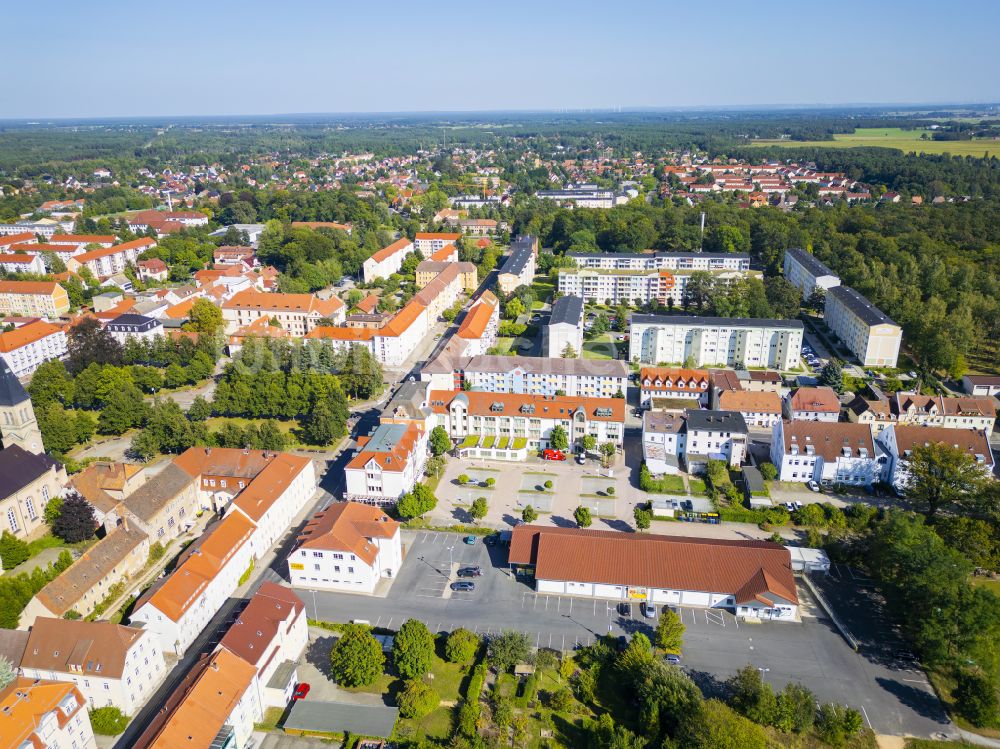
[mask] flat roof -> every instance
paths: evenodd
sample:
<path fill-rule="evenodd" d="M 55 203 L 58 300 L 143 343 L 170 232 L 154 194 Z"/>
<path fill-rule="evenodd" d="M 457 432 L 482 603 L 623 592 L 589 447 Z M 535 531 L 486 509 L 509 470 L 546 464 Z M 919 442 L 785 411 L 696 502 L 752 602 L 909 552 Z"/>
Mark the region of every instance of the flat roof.
<path fill-rule="evenodd" d="M 332 702 L 308 700 L 298 700 L 293 704 L 290 714 L 283 724 L 285 730 L 309 731 L 335 733 L 349 733 L 355 735 L 389 738 L 393 731 L 398 715 L 398 708 L 381 705 L 372 705 L 342 702 Z"/>
<path fill-rule="evenodd" d="M 737 327 L 779 328 L 793 330 L 804 330 L 804 323 L 800 320 L 709 317 L 678 315 L 673 316 L 633 314 L 631 318 L 631 325 L 641 324 L 665 326 Z"/>

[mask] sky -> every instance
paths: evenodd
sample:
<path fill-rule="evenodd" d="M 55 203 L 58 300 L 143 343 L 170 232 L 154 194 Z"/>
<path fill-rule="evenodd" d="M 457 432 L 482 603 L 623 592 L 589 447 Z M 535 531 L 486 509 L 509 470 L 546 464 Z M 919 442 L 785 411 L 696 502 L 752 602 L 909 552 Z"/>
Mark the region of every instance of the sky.
<path fill-rule="evenodd" d="M 840 0 L 686 1 L 673 0 L 492 0 L 401 2 L 394 0 L 169 0 L 165 2 L 51 0 L 45 3 L 16 0 L 4 9 L 4 33 L 1 118 L 55 118 L 373 112 L 524 110 L 610 108 L 1000 102 L 1000 56 L 995 35 L 1000 23 L 1000 3 L 993 0 Z"/>

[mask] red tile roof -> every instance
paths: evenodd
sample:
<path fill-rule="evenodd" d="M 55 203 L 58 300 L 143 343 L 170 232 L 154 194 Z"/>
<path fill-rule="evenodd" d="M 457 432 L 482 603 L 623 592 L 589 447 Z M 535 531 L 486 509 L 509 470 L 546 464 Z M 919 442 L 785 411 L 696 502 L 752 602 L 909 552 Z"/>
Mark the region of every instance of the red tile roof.
<path fill-rule="evenodd" d="M 318 513 L 309 520 L 298 539 L 300 548 L 327 549 L 349 551 L 370 565 L 374 563 L 379 549 L 368 540 L 374 538 L 392 538 L 398 530 L 399 524 L 377 507 L 353 502 L 333 504 L 325 510 Z"/>

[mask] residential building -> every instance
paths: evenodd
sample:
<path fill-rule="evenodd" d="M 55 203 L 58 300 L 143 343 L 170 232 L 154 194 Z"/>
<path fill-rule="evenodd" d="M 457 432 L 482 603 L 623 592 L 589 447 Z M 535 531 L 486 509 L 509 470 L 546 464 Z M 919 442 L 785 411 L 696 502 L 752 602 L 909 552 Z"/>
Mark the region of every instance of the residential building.
<path fill-rule="evenodd" d="M 750 256 L 745 254 L 727 253 L 661 252 L 629 253 L 591 253 L 569 252 L 565 256 L 572 258 L 580 269 L 630 270 L 639 271 L 660 270 L 683 271 L 748 271 L 750 267 Z"/>
<path fill-rule="evenodd" d="M 307 617 L 303 603 L 293 591 L 266 580 L 254 594 L 220 641 L 220 647 L 236 655 L 255 667 L 262 695 L 263 706 L 285 708 L 291 701 L 298 679 L 296 663 L 304 651 L 308 641 Z"/>
<path fill-rule="evenodd" d="M 954 429 L 971 429 L 985 432 L 988 438 L 992 433 L 996 419 L 996 400 L 990 397 L 969 397 L 927 396 L 915 393 L 897 392 L 890 401 L 892 416 L 900 425 L 916 425 L 937 426 Z"/>
<path fill-rule="evenodd" d="M 422 475 L 426 461 L 428 434 L 418 425 L 380 424 L 370 436 L 358 438 L 359 449 L 345 468 L 346 495 L 349 500 L 379 505 L 392 505 L 404 494 L 410 491 Z"/>
<path fill-rule="evenodd" d="M 69 683 L 46 680 L 42 681 L 26 677 L 18 677 L 0 691 L 0 738 L 4 749 L 96 749 L 97 746 L 83 698 L 78 688 Z"/>
<path fill-rule="evenodd" d="M 136 262 L 139 278 L 144 281 L 151 281 L 164 282 L 169 279 L 169 269 L 165 263 L 160 258 L 153 258 L 148 260 L 140 260 Z"/>
<path fill-rule="evenodd" d="M 133 749 L 177 749 L 182 746 L 191 749 L 249 749 L 254 746 L 253 733 L 255 723 L 263 720 L 264 708 L 256 667 L 223 647 L 212 653 L 202 655 L 170 695 L 161 709 L 151 719 L 149 725 L 133 745 Z"/>
<path fill-rule="evenodd" d="M 415 272 L 415 281 L 417 289 L 424 289 L 443 273 L 447 272 L 449 276 L 454 272 L 458 277 L 459 289 L 464 291 L 471 292 L 476 290 L 478 286 L 478 270 L 475 264 L 468 262 L 461 262 L 425 260 L 417 265 Z"/>
<path fill-rule="evenodd" d="M 0 315 L 57 318 L 69 312 L 70 305 L 67 293 L 58 283 L 50 281 L 0 281 Z"/>
<path fill-rule="evenodd" d="M 462 355 L 471 357 L 485 355 L 492 346 L 496 345 L 499 323 L 499 301 L 491 291 L 485 291 L 465 314 L 454 336 L 463 343 Z"/>
<path fill-rule="evenodd" d="M 37 255 L 26 254 L 22 252 L 18 252 L 11 254 L 0 254 L 0 269 L 10 274 L 30 273 L 39 274 L 44 274 L 46 269 L 41 256 Z"/>
<path fill-rule="evenodd" d="M 564 189 L 540 190 L 535 192 L 535 197 L 540 199 L 557 201 L 561 204 L 569 207 L 592 208 L 611 208 L 618 204 L 628 201 L 625 196 L 618 195 L 612 190 L 599 188 L 597 185 L 587 184 L 567 185 Z"/>
<path fill-rule="evenodd" d="M 692 400 L 698 405 L 707 406 L 710 380 L 708 371 L 703 370 L 663 367 L 642 367 L 639 374 L 640 396 L 640 405 L 645 408 L 656 408 L 658 402 L 679 400 L 681 407 L 692 407 Z"/>
<path fill-rule="evenodd" d="M 710 273 L 716 280 L 728 281 L 759 274 L 748 270 L 721 270 L 680 272 L 666 269 L 654 270 L 574 268 L 559 268 L 557 290 L 563 294 L 577 295 L 589 302 L 636 305 L 641 305 L 653 302 L 666 306 L 672 302 L 678 306 L 687 303 L 687 287 L 693 272 Z"/>
<path fill-rule="evenodd" d="M 40 454 L 44 452 L 41 435 L 30 398 L 28 394 L 5 360 L 0 356 L 0 451 L 15 445 L 30 453 Z"/>
<path fill-rule="evenodd" d="M 26 677 L 71 682 L 78 688 L 90 709 L 111 706 L 117 707 L 126 715 L 135 715 L 150 697 L 166 675 L 165 663 L 157 639 L 141 629 L 103 621 L 68 620 L 39 616 L 32 625 L 21 665 L 21 674 Z"/>
<path fill-rule="evenodd" d="M 977 396 L 995 396 L 1000 394 L 1000 376 L 984 375 L 965 375 L 962 379 L 963 390 L 970 395 Z"/>
<path fill-rule="evenodd" d="M 335 324 L 343 324 L 345 316 L 345 304 L 335 296 L 324 300 L 312 294 L 290 294 L 261 292 L 254 290 L 245 290 L 234 295 L 222 304 L 222 312 L 226 325 L 226 332 L 231 333 L 262 318 L 267 318 L 295 337 L 303 337 L 324 320 L 330 320 Z"/>
<path fill-rule="evenodd" d="M 497 286 L 503 294 L 508 295 L 512 293 L 520 286 L 529 286 L 533 281 L 536 269 L 537 239 L 531 236 L 521 236 L 511 242 L 509 254 L 499 269 L 497 279 Z"/>
<path fill-rule="evenodd" d="M 896 367 L 902 336 L 901 328 L 886 315 L 853 289 L 842 284 L 828 289 L 823 320 L 830 329 L 858 359 L 863 366 Z"/>
<path fill-rule="evenodd" d="M 561 358 L 567 353 L 571 354 L 569 358 L 583 357 L 583 338 L 584 306 L 582 298 L 578 296 L 566 295 L 559 298 L 552 304 L 550 317 L 543 330 L 543 350 L 546 357 Z"/>
<path fill-rule="evenodd" d="M 866 398 L 860 393 L 856 394 L 854 398 L 846 407 L 847 420 L 854 423 L 867 424 L 871 426 L 876 437 L 888 426 L 895 422 L 890 406 L 890 402 L 879 390 L 876 398 Z"/>
<path fill-rule="evenodd" d="M 67 338 L 63 328 L 41 320 L 36 320 L 9 331 L 0 333 L 0 356 L 10 368 L 16 377 L 27 377 L 47 360 L 64 358 L 67 353 Z"/>
<path fill-rule="evenodd" d="M 350 318 L 347 319 L 348 327 L 316 326 L 304 337 L 309 340 L 319 340 L 336 351 L 341 351 L 345 352 L 357 346 L 364 349 L 374 355 L 374 339 L 378 329 L 373 327 L 356 327 L 350 325 Z"/>
<path fill-rule="evenodd" d="M 66 263 L 67 271 L 76 272 L 82 267 L 87 267 L 94 276 L 99 279 L 104 279 L 124 272 L 127 267 L 135 264 L 140 254 L 156 247 L 156 241 L 148 238 L 141 238 L 110 247 L 97 249 L 73 256 Z"/>
<path fill-rule="evenodd" d="M 22 539 L 31 539 L 43 534 L 47 529 L 43 515 L 46 504 L 53 498 L 62 495 L 67 479 L 64 467 L 45 453 L 32 453 L 13 443 L 0 451 L 0 528 Z"/>
<path fill-rule="evenodd" d="M 419 251 L 426 257 L 442 249 L 447 245 L 456 243 L 462 238 L 462 233 L 422 233 L 418 232 L 415 236 L 414 243 L 414 248 Z"/>
<path fill-rule="evenodd" d="M 421 370 L 421 379 L 431 382 L 434 389 L 450 389 L 464 385 L 475 391 L 525 394 L 578 396 L 608 398 L 625 393 L 628 385 L 628 365 L 621 360 L 600 360 L 488 355 L 468 357 L 442 358 L 431 362 Z"/>
<path fill-rule="evenodd" d="M 798 421 L 812 421 L 835 422 L 839 421 L 841 406 L 838 396 L 832 388 L 825 386 L 816 387 L 800 387 L 790 392 L 784 402 L 784 414 L 787 419 Z"/>
<path fill-rule="evenodd" d="M 681 414 L 668 413 L 660 411 L 646 411 L 643 415 L 643 429 L 642 433 L 643 457 L 647 468 L 653 475 L 674 474 L 679 473 L 685 450 L 686 431 L 684 418 Z"/>
<path fill-rule="evenodd" d="M 65 228 L 63 224 L 51 219 L 42 219 L 38 221 L 19 221 L 12 224 L 6 224 L 0 223 L 0 236 L 15 236 L 29 233 L 33 239 L 36 235 L 49 240 L 58 232 Z"/>
<path fill-rule="evenodd" d="M 418 302 L 425 308 L 428 324 L 432 324 L 459 300 L 462 291 L 466 288 L 464 280 L 467 276 L 467 272 L 476 267 L 468 263 L 446 263 L 441 271 L 426 285 L 414 295 L 413 300 Z"/>
<path fill-rule="evenodd" d="M 571 447 L 576 448 L 586 435 L 591 435 L 600 443 L 611 442 L 621 449 L 623 442 L 626 403 L 623 398 L 600 398 L 596 397 L 439 390 L 432 390 L 428 396 L 431 407 L 453 440 L 473 436 L 513 441 L 524 440 L 527 449 L 536 450 L 548 448 L 552 430 L 558 426 L 564 428 Z"/>
<path fill-rule="evenodd" d="M 872 427 L 866 424 L 844 422 L 792 421 L 782 420 L 775 424 L 772 432 L 771 461 L 778 470 L 780 481 L 801 482 L 815 481 L 824 484 L 842 484 L 867 487 L 880 479 L 885 459 L 875 445 Z"/>
<path fill-rule="evenodd" d="M 159 235 L 173 233 L 189 227 L 208 225 L 208 216 L 197 211 L 171 211 L 143 210 L 132 214 L 127 220 L 130 229 L 137 234 L 153 228 Z"/>
<path fill-rule="evenodd" d="M 886 452 L 886 461 L 883 479 L 898 490 L 906 492 L 910 477 L 907 462 L 916 448 L 937 444 L 941 444 L 953 447 L 962 451 L 976 464 L 980 466 L 986 476 L 993 476 L 994 460 L 988 438 L 984 432 L 971 429 L 952 429 L 941 427 L 893 424 L 883 430 L 878 439 L 879 446 Z"/>
<path fill-rule="evenodd" d="M 116 341 L 124 345 L 130 337 L 139 340 L 149 340 L 163 334 L 163 326 L 160 320 L 139 314 L 125 313 L 110 321 L 105 327 Z"/>
<path fill-rule="evenodd" d="M 722 460 L 732 467 L 741 465 L 747 455 L 748 447 L 748 429 L 742 414 L 733 412 L 710 410 L 687 410 L 685 414 L 685 428 L 686 438 L 683 445 L 683 458 L 689 473 L 702 473 L 706 469 L 709 460 Z"/>
<path fill-rule="evenodd" d="M 783 271 L 786 279 L 800 290 L 804 299 L 808 299 L 817 287 L 825 292 L 831 288 L 840 285 L 840 278 L 827 266 L 816 258 L 812 253 L 799 248 L 785 250 Z"/>
<path fill-rule="evenodd" d="M 391 275 L 400 271 L 403 259 L 416 249 L 413 242 L 404 237 L 377 251 L 362 263 L 362 269 L 364 281 L 370 283 L 379 279 L 386 279 Z"/>
<path fill-rule="evenodd" d="M 789 552 L 782 546 L 766 541 L 722 540 L 543 526 L 525 524 L 514 528 L 508 554 L 510 567 L 532 570 L 537 592 L 626 601 L 645 601 L 660 605 L 730 609 L 739 617 L 793 621 L 798 619 L 798 601 Z"/>
<path fill-rule="evenodd" d="M 399 524 L 376 507 L 353 502 L 333 504 L 313 517 L 303 530 L 296 547 L 289 557 L 290 582 L 293 587 L 321 590 L 348 591 L 372 595 L 382 580 L 390 580 L 396 577 L 402 562 L 402 551 Z"/>
<path fill-rule="evenodd" d="M 458 221 L 459 227 L 464 235 L 479 237 L 488 236 L 497 233 L 498 221 L 491 219 L 464 219 Z"/>
<path fill-rule="evenodd" d="M 782 401 L 777 393 L 765 391 L 760 392 L 740 390 L 741 391 L 726 391 L 719 394 L 718 405 L 719 410 L 739 412 L 749 426 L 769 428 L 782 419 Z"/>
<path fill-rule="evenodd" d="M 788 370 L 799 366 L 804 325 L 800 320 L 781 320 L 642 315 L 632 314 L 630 327 L 629 356 L 631 361 L 649 364 L 693 362 L 696 367 L 711 365 L 740 367 L 766 367 Z"/>
<path fill-rule="evenodd" d="M 419 300 L 414 298 L 385 325 L 377 331 L 373 339 L 373 349 L 375 356 L 380 363 L 397 367 L 406 361 L 424 339 L 435 319 L 429 315 L 426 306 Z"/>
<path fill-rule="evenodd" d="M 102 248 L 108 248 L 114 245 L 119 240 L 113 235 L 91 235 L 69 234 L 55 234 L 49 238 L 47 244 L 55 246 L 60 246 L 75 247 L 82 252 L 88 247 L 95 249 Z"/>
<path fill-rule="evenodd" d="M 203 506 L 199 500 L 196 480 L 181 469 L 175 461 L 140 486 L 123 500 L 120 510 L 105 518 L 106 527 L 109 531 L 124 518 L 132 525 L 148 534 L 152 543 L 160 542 L 164 545 L 176 538 L 194 522 L 196 514 Z"/>

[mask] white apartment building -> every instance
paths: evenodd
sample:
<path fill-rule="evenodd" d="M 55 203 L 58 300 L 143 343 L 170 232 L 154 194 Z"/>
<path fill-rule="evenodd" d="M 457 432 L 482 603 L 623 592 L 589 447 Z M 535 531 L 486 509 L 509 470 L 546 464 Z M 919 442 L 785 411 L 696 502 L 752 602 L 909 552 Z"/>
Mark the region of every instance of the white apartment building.
<path fill-rule="evenodd" d="M 415 233 L 414 248 L 422 253 L 425 258 L 449 245 L 459 241 L 462 237 L 462 233 Z"/>
<path fill-rule="evenodd" d="M 626 202 L 627 198 L 623 195 L 616 195 L 613 190 L 604 189 L 592 184 L 582 184 L 580 185 L 567 185 L 564 189 L 544 190 L 536 191 L 535 197 L 547 200 L 552 200 L 575 207 L 588 208 L 609 209 L 620 203 Z"/>
<path fill-rule="evenodd" d="M 135 715 L 155 691 L 166 675 L 166 666 L 157 638 L 141 629 L 124 626 L 107 621 L 66 620 L 57 618 L 38 617 L 31 628 L 20 669 L 23 676 L 35 679 L 47 679 L 73 683 L 79 690 L 90 709 L 111 706 L 117 707 L 126 715 Z"/>
<path fill-rule="evenodd" d="M 395 424 L 385 423 L 379 425 L 370 437 L 359 437 L 360 448 L 345 468 L 346 494 L 349 500 L 377 505 L 392 505 L 404 494 L 410 491 L 422 475 L 427 455 L 428 434 L 416 424 Z"/>
<path fill-rule="evenodd" d="M 583 323 L 584 307 L 582 298 L 578 296 L 566 295 L 559 298 L 552 305 L 550 318 L 543 331 L 543 347 L 544 355 L 551 358 L 561 358 L 567 351 L 567 347 L 572 350 L 574 358 L 583 356 Z"/>
<path fill-rule="evenodd" d="M 898 392 L 892 397 L 891 408 L 892 416 L 900 425 L 913 425 L 936 426 L 952 429 L 971 429 L 991 435 L 996 421 L 996 401 L 990 397 L 962 397 L 928 396 L 915 393 Z"/>
<path fill-rule="evenodd" d="M 338 352 L 347 351 L 357 346 L 366 350 L 374 356 L 374 340 L 377 330 L 373 328 L 351 327 L 317 326 L 304 336 L 308 340 L 318 340 Z"/>
<path fill-rule="evenodd" d="M 626 392 L 628 384 L 628 365 L 622 360 L 564 359 L 560 358 L 484 355 L 455 363 L 466 385 L 475 391 L 553 396 L 558 395 L 609 398 Z M 445 384 L 452 381 L 450 372 L 441 378 L 434 378 L 431 382 Z M 442 389 L 451 389 L 451 384 Z"/>
<path fill-rule="evenodd" d="M 740 413 L 749 426 L 769 428 L 782 419 L 782 400 L 777 393 L 770 391 L 727 390 L 720 393 L 717 399 L 717 407 L 724 411 L 732 411 Z"/>
<path fill-rule="evenodd" d="M 648 364 L 680 364 L 692 358 L 696 367 L 715 365 L 741 368 L 752 367 L 764 367 L 788 370 L 799 366 L 804 325 L 800 320 L 782 320 L 641 315 L 633 314 L 630 326 L 630 361 Z"/>
<path fill-rule="evenodd" d="M 455 334 L 455 338 L 460 340 L 463 345 L 462 351 L 464 356 L 476 356 L 485 355 L 492 346 L 496 345 L 499 323 L 499 302 L 493 292 L 485 291 L 467 312 Z"/>
<path fill-rule="evenodd" d="M 498 271 L 497 282 L 500 291 L 504 294 L 512 294 L 519 286 L 527 286 L 532 283 L 536 269 L 537 239 L 532 236 L 523 236 L 511 241 L 510 252 Z"/>
<path fill-rule="evenodd" d="M 804 299 L 808 299 L 817 287 L 826 291 L 833 287 L 840 285 L 840 278 L 827 266 L 804 249 L 794 248 L 785 251 L 783 271 L 786 279 L 801 291 Z"/>
<path fill-rule="evenodd" d="M 149 340 L 163 334 L 163 326 L 160 320 L 140 314 L 125 313 L 110 321 L 105 327 L 114 339 L 124 345 L 129 338 L 134 338 L 138 340 Z"/>
<path fill-rule="evenodd" d="M 643 304 L 655 302 L 666 306 L 671 299 L 678 306 L 684 303 L 686 288 L 693 272 L 678 272 L 670 270 L 630 270 L 585 268 L 569 269 L 559 269 L 558 291 L 563 294 L 579 296 L 590 302 L 606 303 L 610 299 L 612 304 Z M 752 274 L 750 270 L 713 270 L 708 272 L 718 280 L 730 281 Z"/>
<path fill-rule="evenodd" d="M 566 431 L 571 449 L 575 449 L 586 435 L 592 435 L 599 443 L 612 442 L 621 450 L 623 442 L 626 403 L 624 398 L 603 398 L 444 390 L 432 390 L 428 396 L 430 406 L 452 439 L 460 439 L 470 436 L 523 439 L 528 450 L 547 449 L 552 430 L 558 425 Z"/>
<path fill-rule="evenodd" d="M 988 438 L 984 432 L 972 429 L 957 429 L 929 426 L 891 424 L 879 434 L 878 443 L 887 455 L 883 479 L 898 490 L 905 492 L 910 479 L 907 462 L 915 448 L 935 444 L 943 444 L 962 450 L 976 464 L 980 466 L 986 476 L 993 476 L 994 461 Z"/>
<path fill-rule="evenodd" d="M 67 339 L 64 328 L 39 320 L 21 326 L 11 331 L 0 333 L 0 355 L 10 368 L 16 377 L 21 378 L 30 375 L 44 362 L 53 359 L 61 359 L 67 355 Z"/>
<path fill-rule="evenodd" d="M 597 269 L 642 271 L 657 270 L 686 271 L 750 271 L 750 255 L 727 253 L 657 252 L 647 253 L 566 253 L 566 256 L 572 258 L 579 269 Z"/>
<path fill-rule="evenodd" d="M 707 468 L 708 460 L 722 460 L 730 466 L 738 466 L 742 464 L 746 456 L 748 448 L 748 429 L 742 414 L 733 412 L 712 410 L 687 410 L 685 414 L 685 426 L 686 438 L 683 443 L 683 451 L 682 456 L 689 473 L 701 473 Z"/>
<path fill-rule="evenodd" d="M 402 550 L 399 525 L 378 508 L 369 505 L 352 502 L 332 504 L 309 521 L 299 537 L 299 544 L 288 558 L 290 581 L 293 587 L 317 590 L 347 591 L 372 595 L 382 580 L 395 578 L 402 563 Z"/>
<path fill-rule="evenodd" d="M 639 374 L 640 396 L 640 405 L 645 408 L 652 407 L 654 399 L 664 399 L 688 401 L 694 401 L 694 405 L 708 406 L 709 397 L 710 376 L 708 371 L 665 367 L 642 367 Z"/>
<path fill-rule="evenodd" d="M 18 749 L 96 749 L 97 745 L 86 709 L 86 704 L 78 688 L 69 683 L 48 680 L 38 681 L 28 677 L 18 677 L 0 691 L 0 737 L 5 748 Z"/>
<path fill-rule="evenodd" d="M 98 249 L 72 256 L 66 263 L 68 271 L 76 272 L 80 267 L 87 267 L 96 278 L 103 279 L 124 272 L 129 265 L 134 265 L 139 255 L 148 250 L 157 247 L 156 241 L 148 238 L 141 238 L 110 247 Z"/>
<path fill-rule="evenodd" d="M 290 294 L 261 292 L 254 290 L 246 290 L 237 293 L 222 304 L 222 314 L 226 324 L 226 333 L 231 334 L 240 328 L 251 324 L 264 317 L 275 322 L 292 336 L 303 337 L 325 319 L 331 320 L 335 324 L 342 324 L 345 320 L 345 304 L 334 295 L 325 300 L 311 294 Z"/>
<path fill-rule="evenodd" d="M 782 421 L 775 423 L 772 432 L 771 461 L 779 471 L 778 480 L 804 483 L 810 481 L 829 485 L 838 483 L 854 486 L 869 486 L 881 478 L 885 461 L 882 451 L 876 446 L 871 425 L 846 422 L 835 423 L 811 421 Z"/>
<path fill-rule="evenodd" d="M 824 315 L 825 323 L 858 359 L 863 366 L 896 367 L 902 336 L 901 327 L 852 288 L 839 285 L 829 289 L 826 296 Z"/>
<path fill-rule="evenodd" d="M 643 415 L 643 458 L 649 472 L 655 475 L 675 474 L 680 471 L 682 458 L 685 451 L 686 434 L 684 417 L 679 414 L 670 414 L 660 411 L 646 411 Z"/>
<path fill-rule="evenodd" d="M 18 252 L 12 254 L 0 254 L 0 269 L 11 274 L 27 273 L 42 274 L 46 272 L 45 266 L 40 255 L 31 255 Z"/>
<path fill-rule="evenodd" d="M 389 322 L 376 332 L 373 338 L 373 353 L 380 363 L 392 366 L 402 365 L 423 340 L 429 330 L 433 320 L 427 312 L 426 307 L 415 297 L 395 315 Z"/>
<path fill-rule="evenodd" d="M 402 262 L 405 257 L 415 251 L 416 247 L 408 238 L 404 237 L 377 251 L 370 257 L 363 262 L 362 267 L 364 282 L 369 283 L 379 279 L 386 279 L 391 275 L 400 271 Z"/>
<path fill-rule="evenodd" d="M 25 233 L 42 237 L 49 241 L 58 231 L 63 231 L 72 226 L 72 222 L 58 222 L 51 219 L 43 219 L 37 222 L 27 221 L 20 221 L 13 224 L 8 224 L 0 223 L 0 235 L 17 235 Z"/>

